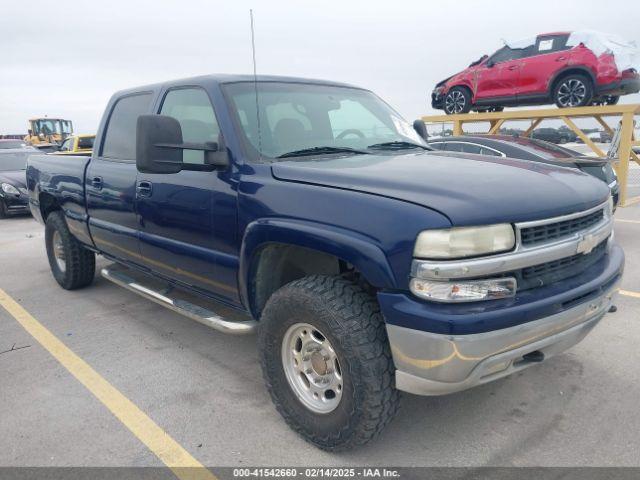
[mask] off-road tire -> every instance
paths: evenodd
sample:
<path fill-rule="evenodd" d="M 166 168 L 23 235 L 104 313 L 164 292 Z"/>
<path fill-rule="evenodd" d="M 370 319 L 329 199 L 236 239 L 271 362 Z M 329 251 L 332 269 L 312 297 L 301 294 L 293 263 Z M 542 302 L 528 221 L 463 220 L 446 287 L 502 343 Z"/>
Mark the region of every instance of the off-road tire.
<path fill-rule="evenodd" d="M 588 106 L 592 104 L 593 96 L 593 84 L 590 78 L 581 74 L 570 74 L 561 78 L 555 83 L 552 94 L 552 98 L 555 104 L 560 108 Z M 565 84 L 570 89 L 571 82 L 578 82 L 584 86 L 584 93 L 580 101 L 573 105 L 563 104 L 561 97 L 561 90 Z"/>
<path fill-rule="evenodd" d="M 470 112 L 472 107 L 470 91 L 464 87 L 454 87 L 445 95 L 443 107 L 446 114 L 464 114 Z M 462 100 L 463 104 L 458 103 Z M 461 107 L 459 109 L 457 105 Z"/>
<path fill-rule="evenodd" d="M 69 290 L 78 289 L 87 286 L 92 283 L 95 275 L 95 254 L 84 247 L 70 232 L 62 212 L 60 211 L 54 211 L 47 216 L 45 231 L 45 241 L 48 259 L 53 276 L 62 288 Z M 64 251 L 66 263 L 66 267 L 64 271 L 59 268 L 54 254 L 53 241 L 54 232 L 57 231 L 60 236 Z"/>
<path fill-rule="evenodd" d="M 398 411 L 400 396 L 394 385 L 394 368 L 384 322 L 376 299 L 357 284 L 343 277 L 315 275 L 291 282 L 274 293 L 268 301 L 261 318 L 258 339 L 263 376 L 274 404 L 289 426 L 306 440 L 322 449 L 331 451 L 346 450 L 364 444 L 377 437 Z M 327 413 L 316 413 L 306 407 L 295 394 L 286 377 L 281 353 L 283 338 L 289 327 L 300 322 L 308 323 L 322 331 L 331 343 L 340 362 L 344 385 L 340 402 L 334 411 Z"/>

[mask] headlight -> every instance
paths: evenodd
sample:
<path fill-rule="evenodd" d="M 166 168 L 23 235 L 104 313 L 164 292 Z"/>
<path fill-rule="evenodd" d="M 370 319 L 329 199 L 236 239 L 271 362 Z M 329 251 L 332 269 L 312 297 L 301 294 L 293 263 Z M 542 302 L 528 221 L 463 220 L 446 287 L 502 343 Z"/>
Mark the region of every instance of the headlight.
<path fill-rule="evenodd" d="M 501 252 L 513 249 L 515 245 L 515 236 L 513 228 L 510 224 L 499 224 L 483 227 L 467 227 L 424 231 L 419 234 L 414 249 L 414 256 L 418 258 L 433 259 L 451 259 L 468 257 Z"/>
<path fill-rule="evenodd" d="M 2 183 L 0 186 L 5 193 L 16 195 L 19 195 L 20 192 L 13 186 L 7 183 Z"/>
<path fill-rule="evenodd" d="M 609 195 L 606 208 L 605 209 L 605 215 L 609 217 L 613 217 L 614 207 L 614 203 L 613 196 Z"/>
<path fill-rule="evenodd" d="M 477 280 L 453 281 L 430 281 L 417 278 L 411 279 L 410 286 L 412 293 L 421 298 L 433 301 L 453 303 L 464 302 L 481 301 L 512 297 L 515 295 L 517 284 L 516 279 L 512 277 L 505 278 Z"/>

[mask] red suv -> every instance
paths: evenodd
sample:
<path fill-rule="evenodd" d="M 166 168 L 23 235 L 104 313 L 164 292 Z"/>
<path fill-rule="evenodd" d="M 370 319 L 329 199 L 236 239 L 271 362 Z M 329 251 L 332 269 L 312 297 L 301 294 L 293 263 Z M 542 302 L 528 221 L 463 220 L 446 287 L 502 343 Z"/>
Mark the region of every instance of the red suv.
<path fill-rule="evenodd" d="M 584 106 L 595 104 L 616 104 L 620 95 L 640 92 L 640 75 L 633 67 L 619 72 L 612 53 L 606 52 L 597 57 L 593 52 L 582 43 L 572 47 L 567 45 L 571 32 L 557 32 L 540 35 L 529 41 L 522 41 L 503 47 L 490 56 L 484 56 L 464 70 L 437 84 L 432 94 L 432 107 L 438 109 L 443 109 L 447 114 L 466 113 L 470 111 L 501 111 L 505 106 L 549 104 L 555 102 L 559 108 Z"/>

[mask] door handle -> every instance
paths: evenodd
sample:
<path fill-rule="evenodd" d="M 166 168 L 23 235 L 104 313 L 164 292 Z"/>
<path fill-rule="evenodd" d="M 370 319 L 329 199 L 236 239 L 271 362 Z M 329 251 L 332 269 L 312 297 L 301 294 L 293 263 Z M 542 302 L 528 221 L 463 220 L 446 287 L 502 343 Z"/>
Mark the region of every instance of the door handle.
<path fill-rule="evenodd" d="M 513 71 L 519 69 L 517 68 L 521 68 L 517 65 L 511 65 L 513 66 L 509 66 L 508 69 L 509 70 Z"/>
<path fill-rule="evenodd" d="M 102 189 L 103 185 L 103 181 L 102 177 L 96 176 L 91 179 L 91 186 L 99 190 Z"/>
<path fill-rule="evenodd" d="M 567 57 L 561 56 L 562 57 L 558 57 L 556 60 L 557 62 L 562 61 L 568 60 L 567 59 Z"/>
<path fill-rule="evenodd" d="M 136 190 L 139 196 L 141 196 L 148 197 L 152 195 L 152 183 L 148 181 L 141 181 L 137 183 L 137 185 Z"/>

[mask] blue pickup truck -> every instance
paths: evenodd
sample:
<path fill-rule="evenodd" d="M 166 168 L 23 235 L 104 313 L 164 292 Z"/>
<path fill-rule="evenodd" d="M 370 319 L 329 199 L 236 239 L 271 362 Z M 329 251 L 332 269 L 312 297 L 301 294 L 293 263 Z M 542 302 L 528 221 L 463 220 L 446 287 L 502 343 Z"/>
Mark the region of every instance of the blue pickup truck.
<path fill-rule="evenodd" d="M 226 333 L 258 332 L 259 357 L 267 387 L 277 408 L 291 427 L 311 443 L 328 450 L 344 449 L 369 442 L 392 419 L 399 405 L 399 390 L 421 395 L 447 394 L 495 380 L 539 362 L 578 343 L 610 310 L 624 266 L 624 253 L 613 241 L 612 201 L 607 185 L 577 170 L 522 160 L 464 154 L 452 157 L 430 150 L 415 128 L 371 91 L 339 83 L 295 78 L 213 75 L 146 86 L 116 93 L 109 102 L 98 132 L 92 157 L 30 156 L 26 174 L 32 214 L 45 225 L 45 242 L 52 274 L 65 290 L 88 286 L 94 278 L 96 253 L 113 262 L 100 271 L 105 278 L 188 317 Z"/>

